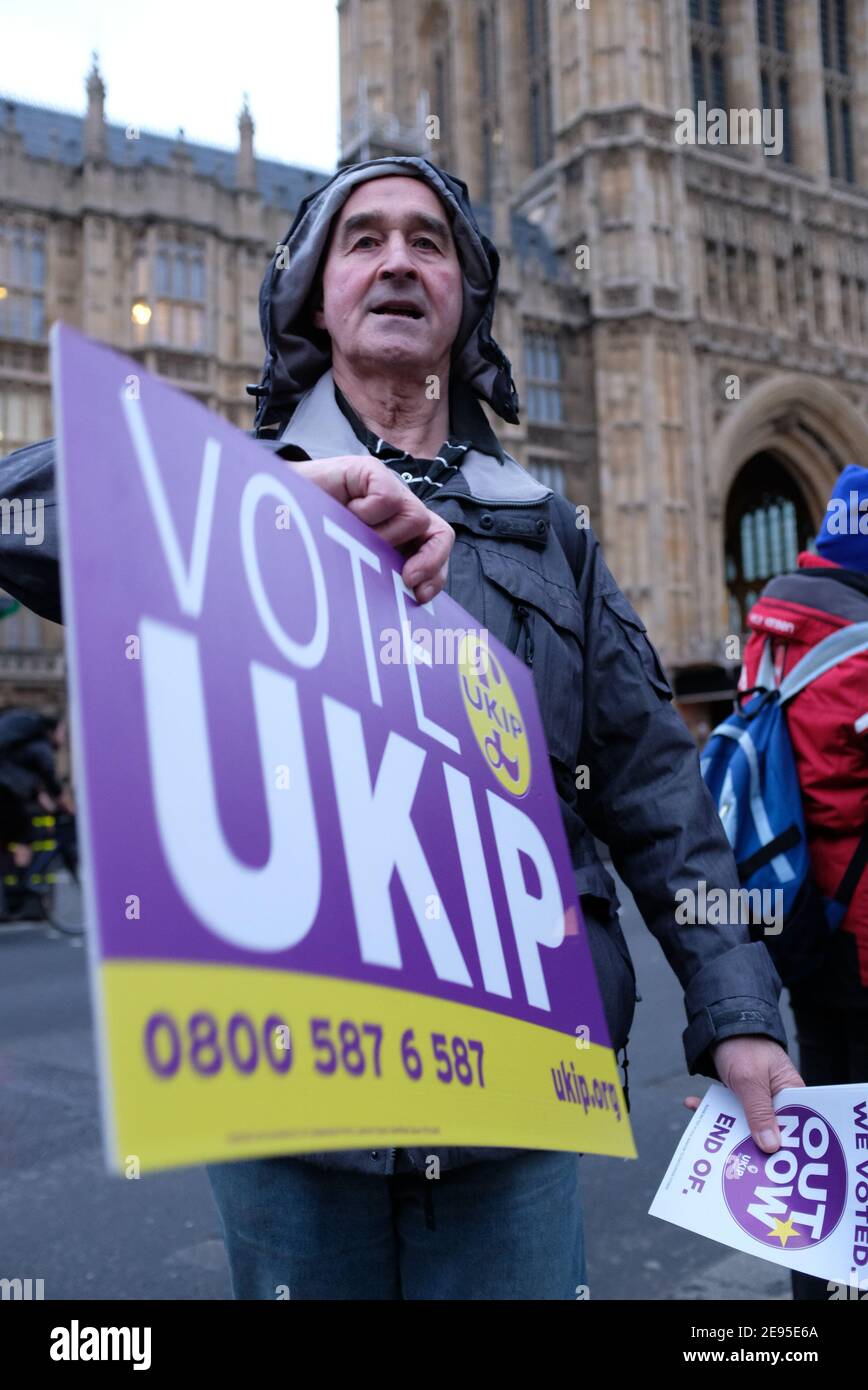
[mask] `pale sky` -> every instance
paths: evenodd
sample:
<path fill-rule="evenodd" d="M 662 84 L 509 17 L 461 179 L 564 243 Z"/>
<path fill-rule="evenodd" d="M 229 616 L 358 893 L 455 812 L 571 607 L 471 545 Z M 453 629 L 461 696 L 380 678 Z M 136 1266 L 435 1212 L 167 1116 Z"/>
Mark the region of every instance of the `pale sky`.
<path fill-rule="evenodd" d="M 302 166 L 333 171 L 338 155 L 338 59 L 337 12 L 334 0 L 281 0 L 275 5 L 239 0 L 95 0 L 0 0 L 0 96 L 83 114 L 86 102 L 84 83 L 95 48 L 106 87 L 106 120 L 173 136 L 181 125 L 187 140 L 235 149 L 238 140 L 237 119 L 246 90 L 255 124 L 255 154 Z"/>

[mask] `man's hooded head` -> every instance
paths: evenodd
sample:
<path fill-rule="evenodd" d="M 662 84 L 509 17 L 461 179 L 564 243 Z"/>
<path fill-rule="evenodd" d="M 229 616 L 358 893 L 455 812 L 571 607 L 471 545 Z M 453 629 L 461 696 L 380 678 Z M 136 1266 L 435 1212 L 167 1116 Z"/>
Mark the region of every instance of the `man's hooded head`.
<path fill-rule="evenodd" d="M 464 382 L 504 420 L 517 422 L 518 402 L 509 361 L 491 335 L 499 265 L 497 249 L 478 228 L 465 184 L 420 157 L 396 157 L 369 161 L 340 170 L 332 179 L 302 201 L 290 230 L 267 270 L 260 293 L 260 318 L 266 349 L 256 421 L 257 429 L 287 421 L 302 394 L 311 388 L 331 363 L 331 339 L 316 322 L 327 252 L 339 212 L 356 188 L 365 181 L 394 177 L 422 179 L 436 195 L 447 222 L 461 271 L 461 307 L 455 314 L 457 332 L 451 348 L 451 377 Z"/>

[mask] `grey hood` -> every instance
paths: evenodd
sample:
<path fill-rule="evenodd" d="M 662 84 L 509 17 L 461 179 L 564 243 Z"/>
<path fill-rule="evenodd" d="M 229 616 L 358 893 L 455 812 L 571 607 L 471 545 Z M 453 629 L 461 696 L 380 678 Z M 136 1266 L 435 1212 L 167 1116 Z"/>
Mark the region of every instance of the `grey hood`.
<path fill-rule="evenodd" d="M 307 317 L 308 303 L 333 220 L 354 188 L 364 181 L 385 176 L 417 177 L 426 181 L 441 200 L 449 217 L 464 280 L 463 314 L 452 352 L 452 373 L 507 422 L 518 423 L 518 399 L 509 360 L 491 335 L 500 260 L 494 244 L 481 232 L 473 212 L 466 185 L 420 156 L 398 156 L 361 162 L 338 171 L 326 184 L 303 199 L 284 242 L 288 256 L 278 247 L 264 277 L 260 292 L 260 322 L 267 353 L 257 394 L 256 433 L 286 423 L 299 400 L 332 364 L 324 336 L 313 331 Z"/>

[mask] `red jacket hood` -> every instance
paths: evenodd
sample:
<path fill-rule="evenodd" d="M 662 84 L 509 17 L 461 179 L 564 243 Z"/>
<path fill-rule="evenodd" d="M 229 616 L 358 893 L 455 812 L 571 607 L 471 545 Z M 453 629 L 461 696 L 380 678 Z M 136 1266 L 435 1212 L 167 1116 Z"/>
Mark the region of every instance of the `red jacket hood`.
<path fill-rule="evenodd" d="M 857 619 L 868 620 L 868 600 L 849 592 L 845 607 L 838 604 L 839 586 L 834 584 L 835 595 L 829 600 L 829 586 L 807 571 L 839 570 L 843 567 L 804 550 L 798 557 L 798 571 L 772 579 L 747 616 L 747 624 L 752 631 L 789 640 L 795 645 L 813 646 L 834 631 Z"/>
<path fill-rule="evenodd" d="M 798 557 L 798 569 L 821 568 L 838 569 L 842 567 L 835 562 L 809 551 L 801 551 Z"/>

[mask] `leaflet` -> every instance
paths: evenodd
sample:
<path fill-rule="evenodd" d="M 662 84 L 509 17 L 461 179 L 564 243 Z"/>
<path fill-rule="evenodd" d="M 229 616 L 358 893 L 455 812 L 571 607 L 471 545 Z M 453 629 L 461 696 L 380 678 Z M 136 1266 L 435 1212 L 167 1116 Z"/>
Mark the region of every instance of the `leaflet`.
<path fill-rule="evenodd" d="M 711 1086 L 688 1127 L 650 1208 L 650 1214 L 706 1236 L 725 1245 L 831 1282 L 868 1291 L 868 1083 L 787 1089 L 774 1097 L 782 1147 L 768 1155 L 754 1145 L 744 1111 L 732 1092 L 719 1083 Z"/>

